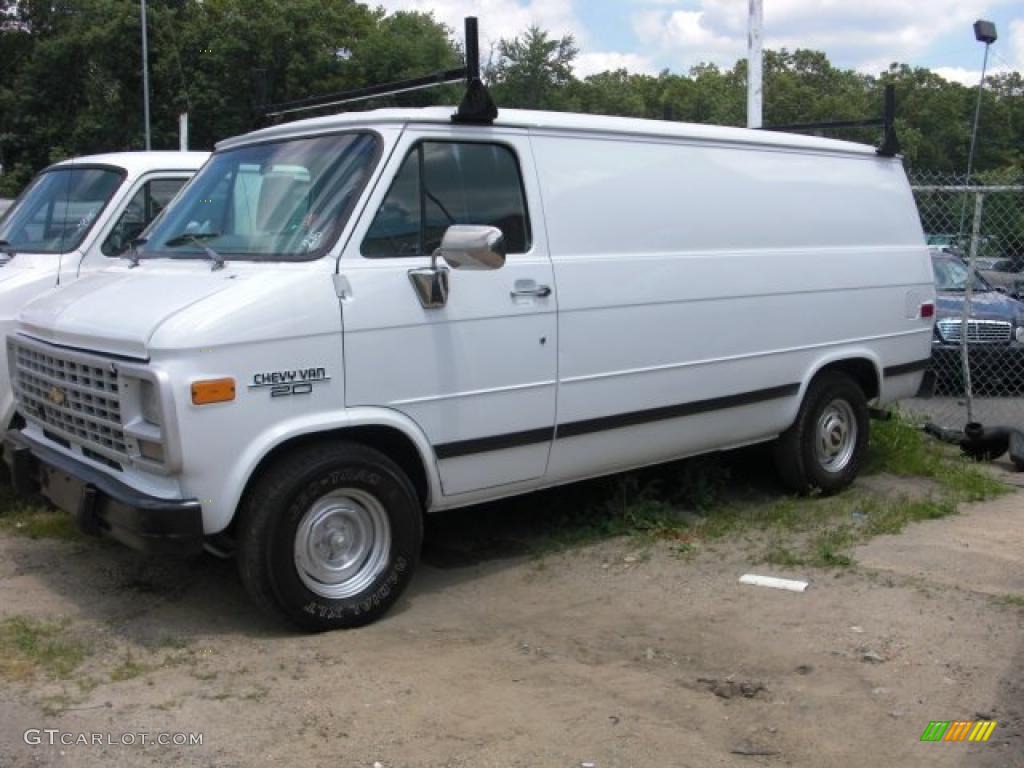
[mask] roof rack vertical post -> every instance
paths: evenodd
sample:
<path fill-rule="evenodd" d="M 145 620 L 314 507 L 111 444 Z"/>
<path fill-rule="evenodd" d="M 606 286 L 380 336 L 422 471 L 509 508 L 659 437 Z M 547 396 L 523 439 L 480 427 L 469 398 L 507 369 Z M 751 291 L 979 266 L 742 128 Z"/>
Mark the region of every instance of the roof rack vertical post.
<path fill-rule="evenodd" d="M 474 80 L 480 80 L 479 44 L 478 23 L 477 17 L 465 17 L 465 41 L 466 75 L 467 85 Z"/>
<path fill-rule="evenodd" d="M 884 131 L 883 142 L 876 152 L 881 156 L 892 157 L 898 154 L 901 148 L 895 129 L 895 113 L 896 109 L 895 94 L 895 85 L 890 83 L 885 86 L 884 95 L 883 127 Z"/>
<path fill-rule="evenodd" d="M 480 74 L 479 43 L 478 22 L 476 17 L 465 17 L 466 91 L 457 111 L 452 116 L 452 121 L 457 123 L 490 124 L 497 118 L 498 110 L 487 88 L 482 81 Z"/>

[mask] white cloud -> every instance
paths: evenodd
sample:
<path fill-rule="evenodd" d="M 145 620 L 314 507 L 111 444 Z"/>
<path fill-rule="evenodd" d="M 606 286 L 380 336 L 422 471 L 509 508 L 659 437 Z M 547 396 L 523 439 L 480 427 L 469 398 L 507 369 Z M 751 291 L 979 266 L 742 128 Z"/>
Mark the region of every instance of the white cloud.
<path fill-rule="evenodd" d="M 1013 19 L 1009 24 L 1009 33 L 1007 37 L 1007 43 L 1006 47 L 1009 55 L 1006 58 L 1014 68 L 1020 71 L 1024 71 L 1024 18 Z"/>
<path fill-rule="evenodd" d="M 932 71 L 947 80 L 952 82 L 956 82 L 966 86 L 975 87 L 978 85 L 981 75 L 981 69 L 970 69 L 959 67 L 931 67 Z M 1010 70 L 1005 67 L 996 67 L 987 69 L 986 76 L 1009 72 Z"/>
<path fill-rule="evenodd" d="M 706 23 L 706 11 L 677 10 L 672 12 L 654 11 L 641 12 L 634 17 L 634 29 L 641 42 L 666 51 L 675 50 L 688 55 L 695 54 L 704 59 L 715 61 L 733 60 L 745 50 L 745 29 L 740 39 L 725 31 L 721 31 Z"/>
<path fill-rule="evenodd" d="M 574 68 L 576 76 L 582 78 L 589 75 L 612 70 L 625 69 L 633 73 L 648 74 L 656 74 L 658 69 L 650 58 L 639 54 L 607 51 L 605 52 L 583 52 L 577 58 Z"/>
<path fill-rule="evenodd" d="M 935 42 L 951 32 L 962 30 L 969 36 L 970 24 L 989 9 L 1018 0 L 983 0 L 975 5 L 960 0 L 772 0 L 764 5 L 764 42 L 768 48 L 811 48 L 826 51 L 832 60 L 842 65 L 866 69 L 875 67 L 879 61 L 912 61 L 922 56 Z M 633 27 L 642 45 L 653 47 L 658 54 L 675 60 L 681 70 L 701 61 L 709 61 L 727 66 L 746 55 L 747 3 L 734 0 L 696 0 L 696 10 L 646 9 L 633 13 Z M 1024 19 L 1011 22 L 1012 45 L 1019 57 L 1024 46 Z"/>
<path fill-rule="evenodd" d="M 574 13 L 573 0 L 376 0 L 375 4 L 382 6 L 387 12 L 406 11 L 432 12 L 436 18 L 453 29 L 457 39 L 461 39 L 464 17 L 475 16 L 479 19 L 482 57 L 486 57 L 488 49 L 500 39 L 517 36 L 532 25 L 537 25 L 555 38 L 570 34 L 574 36 L 578 45 L 584 42 L 586 36 L 583 26 Z"/>

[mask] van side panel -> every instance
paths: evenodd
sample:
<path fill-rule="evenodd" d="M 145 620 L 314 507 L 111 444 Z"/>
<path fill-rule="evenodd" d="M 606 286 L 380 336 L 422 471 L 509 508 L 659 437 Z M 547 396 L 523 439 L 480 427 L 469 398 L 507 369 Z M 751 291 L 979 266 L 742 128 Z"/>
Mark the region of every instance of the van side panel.
<path fill-rule="evenodd" d="M 928 359 L 932 322 L 917 318 L 919 304 L 934 297 L 930 264 L 909 186 L 899 161 L 865 156 L 651 140 L 594 137 L 538 132 L 532 138 L 543 197 L 560 307 L 558 428 L 547 479 L 551 481 L 771 438 L 790 426 L 811 373 L 829 360 L 866 355 L 879 369 Z M 906 389 L 915 386 L 920 374 L 903 377 Z"/>

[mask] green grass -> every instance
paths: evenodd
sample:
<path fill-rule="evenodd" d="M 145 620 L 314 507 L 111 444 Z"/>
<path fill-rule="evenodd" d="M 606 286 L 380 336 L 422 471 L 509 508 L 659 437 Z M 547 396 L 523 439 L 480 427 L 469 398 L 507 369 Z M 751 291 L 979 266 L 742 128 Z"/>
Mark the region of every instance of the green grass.
<path fill-rule="evenodd" d="M 764 562 L 782 567 L 798 567 L 806 564 L 806 560 L 804 556 L 793 550 L 789 543 L 776 539 L 768 544 L 763 556 Z"/>
<path fill-rule="evenodd" d="M 576 494 L 557 493 L 547 500 L 542 529 L 533 550 L 541 554 L 619 536 L 669 540 L 673 551 L 683 555 L 699 550 L 702 542 L 736 535 L 756 542 L 762 561 L 785 567 L 843 568 L 854 564 L 849 550 L 874 536 L 900 533 L 908 524 L 957 514 L 958 504 L 991 498 L 1011 490 L 982 467 L 958 455 L 955 450 L 928 437 L 913 423 L 898 415 L 888 422 L 874 422 L 864 474 L 880 473 L 927 479 L 927 484 L 909 487 L 906 494 L 879 493 L 857 486 L 835 496 L 781 497 L 776 489 L 744 484 L 719 456 L 709 456 L 622 475 L 589 486 Z M 691 525 L 695 512 L 700 514 L 698 527 Z"/>
<path fill-rule="evenodd" d="M 541 523 L 541 529 L 530 544 L 534 554 L 540 555 L 588 544 L 608 538 L 628 536 L 650 539 L 674 539 L 680 555 L 695 550 L 695 542 L 689 531 L 688 516 L 707 512 L 717 504 L 729 480 L 729 469 L 715 456 L 706 456 L 623 474 L 571 486 L 541 495 L 541 508 L 532 510 Z"/>
<path fill-rule="evenodd" d="M 55 679 L 67 679 L 91 653 L 90 645 L 76 638 L 69 630 L 69 622 L 65 620 L 56 622 L 43 622 L 22 616 L 11 616 L 0 621 L 0 678 L 10 681 L 28 680 L 41 673 Z"/>
<path fill-rule="evenodd" d="M 133 658 L 130 649 L 126 649 L 124 657 L 120 664 L 113 668 L 110 673 L 110 678 L 111 682 L 121 682 L 137 678 L 150 671 L 150 667 L 139 662 Z"/>
<path fill-rule="evenodd" d="M 0 484 L 0 532 L 7 534 L 27 537 L 33 539 L 51 539 L 72 540 L 81 537 L 70 515 L 62 511 L 49 509 L 22 501 L 15 496 L 8 482 L 4 479 Z"/>
<path fill-rule="evenodd" d="M 909 418 L 896 413 L 890 421 L 879 421 L 872 424 L 870 448 L 865 469 L 867 473 L 885 472 L 899 476 L 913 476 L 930 478 L 958 501 L 979 501 L 1008 492 L 1008 488 L 974 462 L 956 453 L 955 449 L 926 436 L 915 422 Z"/>
<path fill-rule="evenodd" d="M 1024 595 L 1014 594 L 1009 594 L 1001 596 L 1000 601 L 1008 605 L 1024 608 Z"/>

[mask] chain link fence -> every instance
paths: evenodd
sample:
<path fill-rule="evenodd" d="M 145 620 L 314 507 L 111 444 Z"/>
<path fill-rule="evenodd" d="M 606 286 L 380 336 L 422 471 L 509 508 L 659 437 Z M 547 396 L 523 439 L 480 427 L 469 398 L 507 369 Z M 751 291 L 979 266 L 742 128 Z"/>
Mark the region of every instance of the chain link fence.
<path fill-rule="evenodd" d="M 968 185 L 960 174 L 911 173 L 911 181 L 923 227 L 931 247 L 937 290 L 936 327 L 933 339 L 931 375 L 934 386 L 931 397 L 920 397 L 904 402 L 904 409 L 925 416 L 932 424 L 949 429 L 961 429 L 970 420 L 990 426 L 1024 427 L 1024 173 L 976 174 Z"/>

